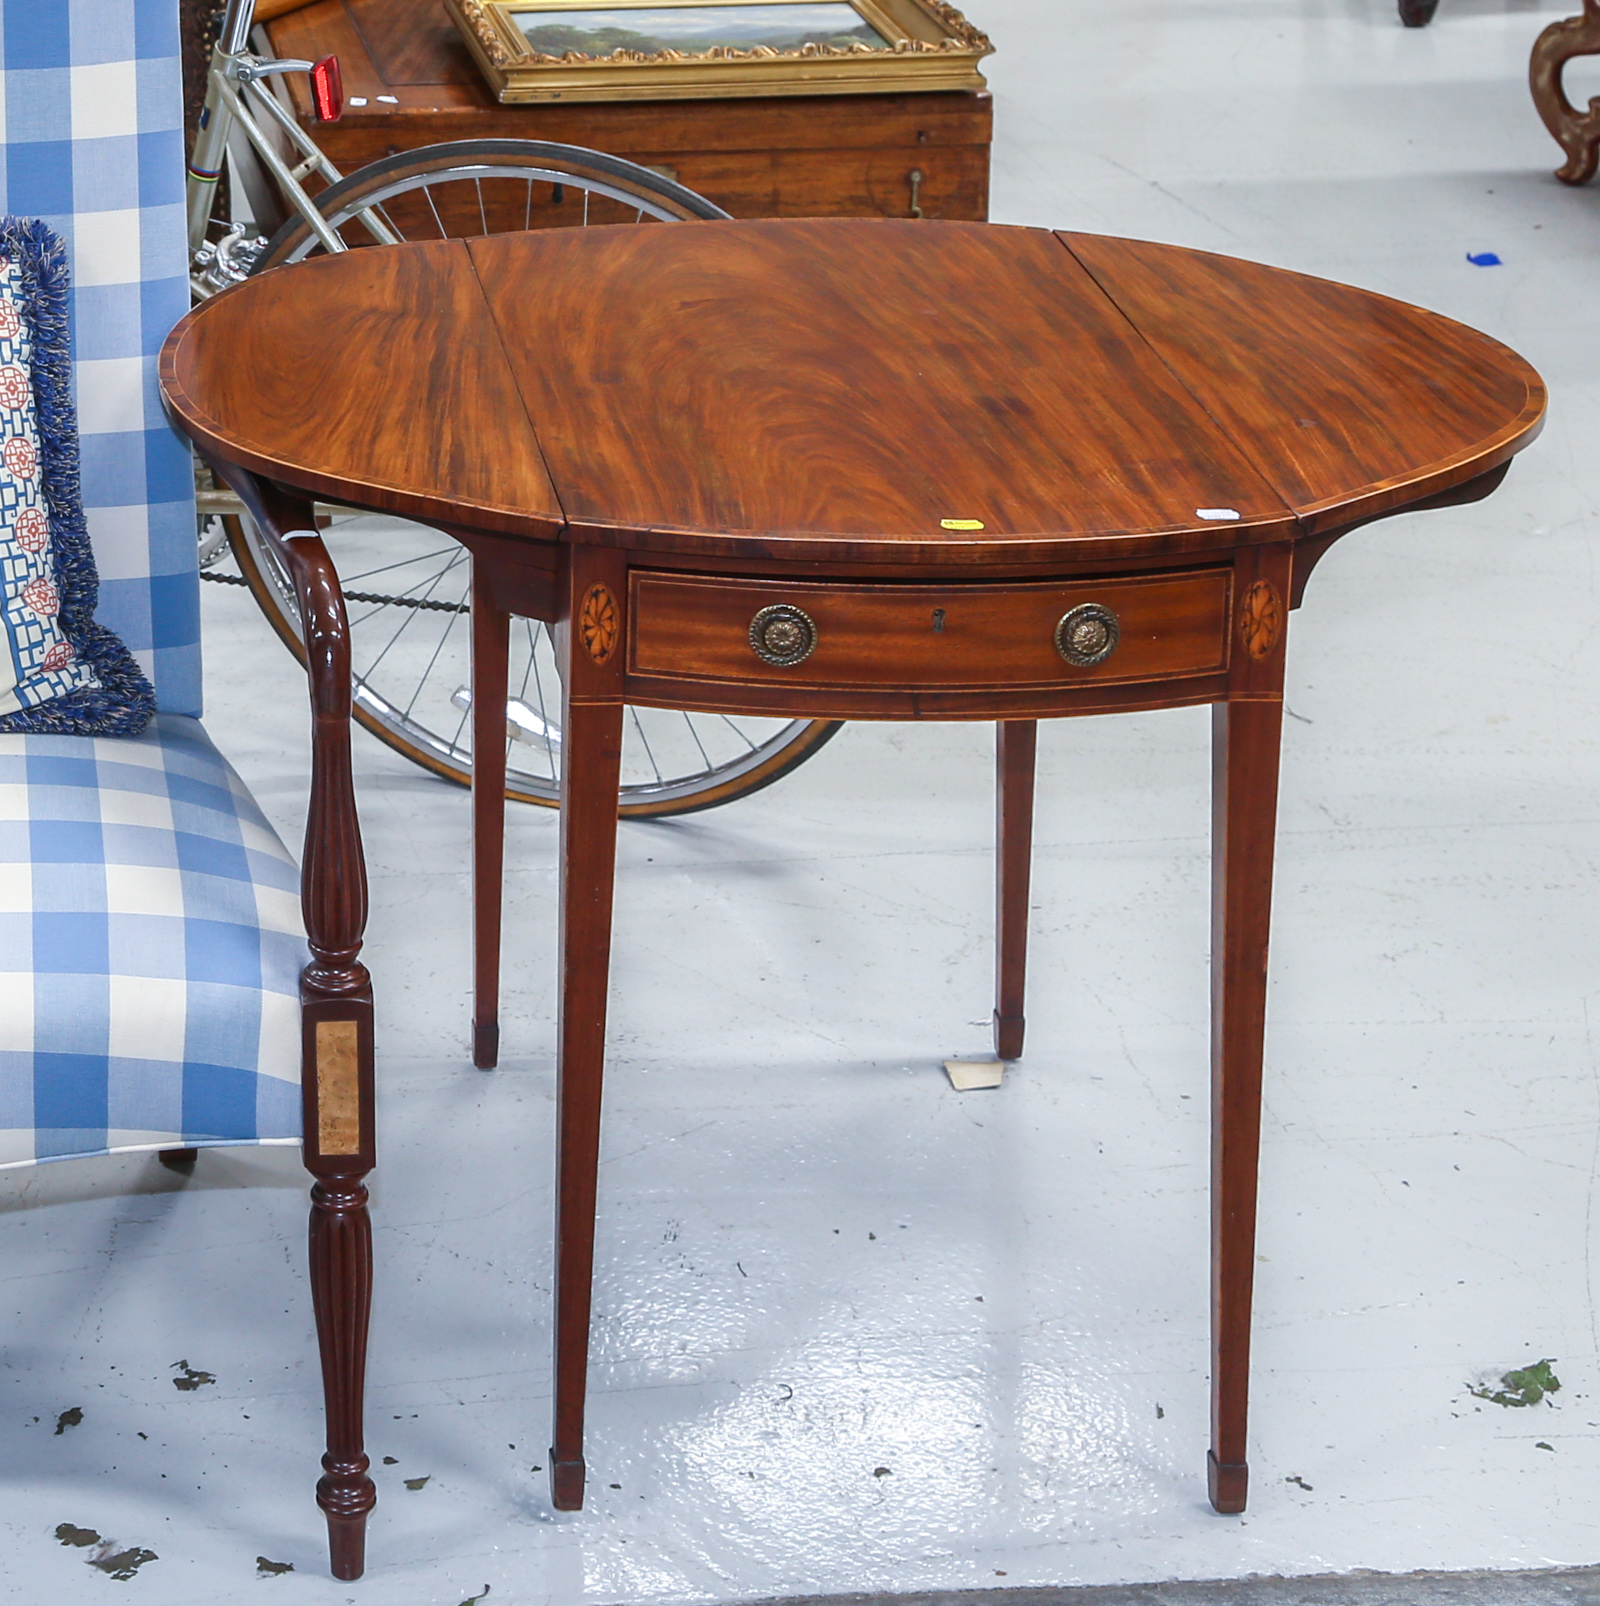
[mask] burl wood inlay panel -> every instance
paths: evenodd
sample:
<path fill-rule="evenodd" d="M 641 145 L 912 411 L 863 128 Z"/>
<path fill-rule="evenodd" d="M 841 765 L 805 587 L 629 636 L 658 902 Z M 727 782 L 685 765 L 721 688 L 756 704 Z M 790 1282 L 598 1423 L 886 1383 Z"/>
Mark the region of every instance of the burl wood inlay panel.
<path fill-rule="evenodd" d="M 355 1020 L 324 1021 L 316 1025 L 316 1066 L 318 1121 L 317 1149 L 324 1156 L 358 1154 L 361 1148 L 361 1133 L 359 1087 L 359 1028 Z"/>

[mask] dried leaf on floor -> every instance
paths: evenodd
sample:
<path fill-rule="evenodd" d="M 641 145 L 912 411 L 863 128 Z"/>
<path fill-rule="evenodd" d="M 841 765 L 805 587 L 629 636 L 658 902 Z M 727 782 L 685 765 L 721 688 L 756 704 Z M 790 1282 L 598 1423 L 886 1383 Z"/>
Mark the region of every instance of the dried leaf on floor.
<path fill-rule="evenodd" d="M 1561 1389 L 1561 1383 L 1552 1370 L 1553 1360 L 1546 1358 L 1521 1369 L 1514 1369 L 1501 1375 L 1499 1389 L 1486 1386 L 1472 1386 L 1469 1390 L 1472 1396 L 1507 1408 L 1532 1407 Z"/>
<path fill-rule="evenodd" d="M 101 1552 L 88 1559 L 88 1564 L 107 1573 L 112 1579 L 125 1580 L 133 1578 L 140 1567 L 159 1558 L 155 1552 L 139 1547 L 132 1547 L 116 1552 L 112 1543 L 108 1542 L 101 1547 Z"/>

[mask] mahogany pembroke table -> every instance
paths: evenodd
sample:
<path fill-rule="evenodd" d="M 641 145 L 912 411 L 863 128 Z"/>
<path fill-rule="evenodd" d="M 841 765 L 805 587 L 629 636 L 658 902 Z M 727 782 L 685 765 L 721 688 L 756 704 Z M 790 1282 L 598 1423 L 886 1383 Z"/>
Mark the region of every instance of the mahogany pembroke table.
<path fill-rule="evenodd" d="M 321 497 L 432 524 L 471 550 L 475 729 L 476 1063 L 496 1062 L 508 617 L 553 621 L 564 679 L 554 1440 L 549 1465 L 554 1506 L 579 1508 L 620 743 L 625 704 L 842 719 L 979 719 L 999 722 L 997 1054 L 1020 1054 L 1036 720 L 1210 703 L 1214 712 L 1212 1504 L 1235 1513 L 1246 1503 L 1246 1408 L 1267 951 L 1286 627 L 1313 565 L 1339 535 L 1377 517 L 1484 498 L 1539 428 L 1546 400 L 1538 375 L 1505 346 L 1443 317 L 1337 284 L 1167 245 L 971 223 L 808 220 L 562 230 L 356 251 L 264 274 L 203 304 L 167 340 L 161 376 L 170 411 L 317 585 L 336 587 L 308 500 Z M 343 1083 L 308 1038 L 306 1151 L 330 1226 L 312 1243 L 330 1427 L 320 1495 L 341 1577 L 360 1573 L 364 1519 L 375 1498 L 362 1447 L 361 1400 L 371 1266 L 363 1178 L 373 1163 L 370 1011 L 357 958 L 365 895 L 354 873 L 344 924 L 321 944 L 320 997 L 349 975 L 363 1075 Z M 359 1120 L 320 1122 L 320 1107 L 358 1096 Z M 360 856 L 349 836 L 312 850 Z"/>

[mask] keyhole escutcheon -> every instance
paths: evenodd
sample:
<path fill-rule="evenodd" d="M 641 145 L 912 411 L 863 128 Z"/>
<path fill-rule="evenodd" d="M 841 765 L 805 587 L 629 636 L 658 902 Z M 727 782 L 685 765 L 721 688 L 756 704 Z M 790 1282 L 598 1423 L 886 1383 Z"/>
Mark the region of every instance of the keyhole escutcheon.
<path fill-rule="evenodd" d="M 942 633 L 944 629 L 947 611 L 942 608 L 935 608 L 932 613 L 932 628 L 935 633 Z"/>

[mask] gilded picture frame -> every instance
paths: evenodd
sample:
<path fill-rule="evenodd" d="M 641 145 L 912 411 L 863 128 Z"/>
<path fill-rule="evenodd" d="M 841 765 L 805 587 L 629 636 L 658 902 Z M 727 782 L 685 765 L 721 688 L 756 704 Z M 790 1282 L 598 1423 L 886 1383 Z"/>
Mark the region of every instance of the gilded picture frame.
<path fill-rule="evenodd" d="M 529 103 L 973 90 L 987 87 L 977 65 L 994 47 L 948 0 L 445 0 L 462 36 L 501 103 Z"/>

